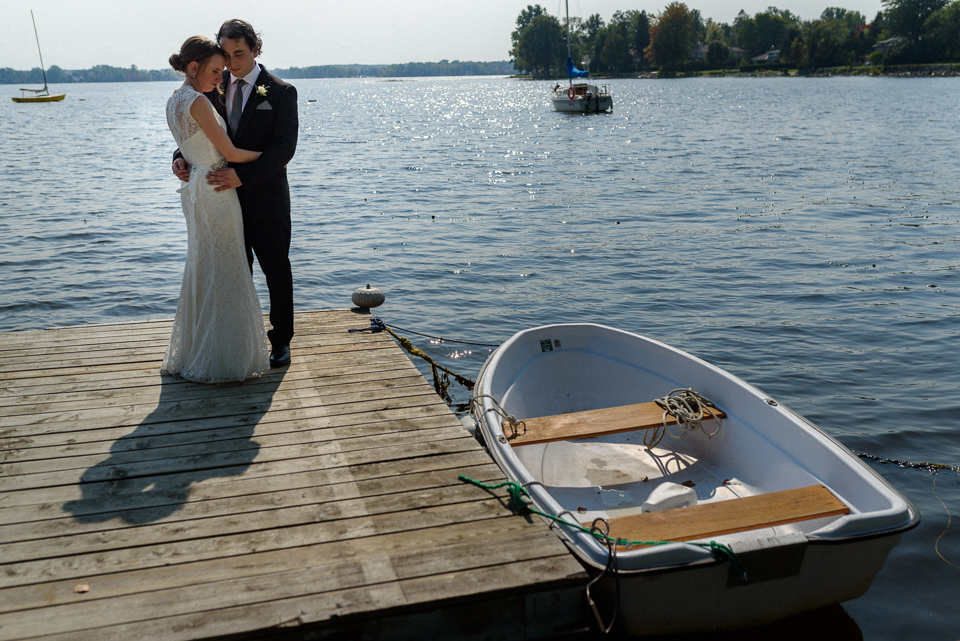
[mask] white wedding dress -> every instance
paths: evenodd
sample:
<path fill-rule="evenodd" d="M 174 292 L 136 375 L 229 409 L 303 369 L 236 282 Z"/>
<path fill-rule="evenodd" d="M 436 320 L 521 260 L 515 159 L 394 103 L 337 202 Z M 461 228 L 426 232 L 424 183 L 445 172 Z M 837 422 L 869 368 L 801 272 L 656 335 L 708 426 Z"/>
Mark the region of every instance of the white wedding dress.
<path fill-rule="evenodd" d="M 199 383 L 220 383 L 238 381 L 261 375 L 269 366 L 267 342 L 262 313 L 245 252 L 241 210 L 235 189 L 217 192 L 206 182 L 205 175 L 212 168 L 227 167 L 227 162 L 188 111 L 195 99 L 207 99 L 191 87 L 185 85 L 176 91 L 168 101 L 166 111 L 168 125 L 190 169 L 189 181 L 179 191 L 187 228 L 188 246 L 180 296 L 169 344 L 162 365 L 162 371 Z M 222 127 L 226 125 L 218 115 Z"/>

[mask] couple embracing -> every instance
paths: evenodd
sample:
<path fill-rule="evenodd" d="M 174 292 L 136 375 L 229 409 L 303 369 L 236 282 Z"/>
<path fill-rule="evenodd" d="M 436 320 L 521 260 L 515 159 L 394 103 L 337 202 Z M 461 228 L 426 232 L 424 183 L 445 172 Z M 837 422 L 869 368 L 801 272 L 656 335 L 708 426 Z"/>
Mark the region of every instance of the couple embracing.
<path fill-rule="evenodd" d="M 188 233 L 187 257 L 177 311 L 162 371 L 200 383 L 227 383 L 258 376 L 268 367 L 282 367 L 290 362 L 289 344 L 293 334 L 293 285 L 289 254 L 291 230 L 290 197 L 285 167 L 294 155 L 298 136 L 297 89 L 267 72 L 256 60 L 261 51 L 262 41 L 251 25 L 241 20 L 229 20 L 222 25 L 215 41 L 200 36 L 190 37 L 170 60 L 171 67 L 185 75 L 185 82 L 167 102 L 166 119 L 179 148 L 174 156 L 173 171 L 185 185 L 179 190 Z M 271 331 L 266 332 L 252 276 L 254 255 L 264 273 L 269 291 Z"/>

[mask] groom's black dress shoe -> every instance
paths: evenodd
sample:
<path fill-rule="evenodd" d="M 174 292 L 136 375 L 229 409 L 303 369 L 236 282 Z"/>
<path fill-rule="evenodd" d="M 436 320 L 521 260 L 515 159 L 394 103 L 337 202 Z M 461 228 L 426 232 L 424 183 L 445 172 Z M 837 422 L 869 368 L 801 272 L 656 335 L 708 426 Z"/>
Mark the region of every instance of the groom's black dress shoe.
<path fill-rule="evenodd" d="M 288 345 L 283 345 L 281 346 L 274 346 L 271 351 L 270 358 L 270 364 L 271 368 L 282 367 L 289 364 L 291 360 L 290 350 Z"/>

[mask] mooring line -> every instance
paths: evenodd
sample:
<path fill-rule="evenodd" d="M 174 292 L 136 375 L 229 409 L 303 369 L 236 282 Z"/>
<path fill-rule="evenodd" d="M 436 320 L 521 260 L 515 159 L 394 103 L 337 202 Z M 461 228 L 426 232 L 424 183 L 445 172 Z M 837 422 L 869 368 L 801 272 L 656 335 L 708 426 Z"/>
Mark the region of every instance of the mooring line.
<path fill-rule="evenodd" d="M 952 518 L 950 513 L 946 505 L 936 493 L 936 479 L 934 479 L 932 493 L 942 505 L 947 515 L 947 521 L 946 526 L 937 538 L 934 545 L 936 554 L 947 564 L 959 570 L 960 570 L 960 566 L 957 565 L 945 558 L 939 549 L 939 543 L 941 539 L 950 529 Z"/>
<path fill-rule="evenodd" d="M 449 393 L 450 377 L 471 392 L 475 386 L 475 381 L 472 380 L 436 363 L 429 355 L 414 346 L 408 338 L 398 335 L 380 316 L 373 316 L 370 320 L 370 326 L 366 328 L 354 329 L 348 329 L 349 332 L 371 331 L 372 333 L 387 332 L 411 355 L 420 357 L 430 364 L 434 382 L 434 389 L 446 403 L 452 404 L 453 400 Z"/>
<path fill-rule="evenodd" d="M 939 463 L 919 462 L 913 462 L 900 459 L 895 459 L 878 456 L 854 450 L 850 450 L 856 455 L 861 458 L 884 464 L 895 464 L 902 468 L 922 469 L 935 474 L 943 470 L 947 470 L 960 473 L 960 466 L 953 466 Z"/>

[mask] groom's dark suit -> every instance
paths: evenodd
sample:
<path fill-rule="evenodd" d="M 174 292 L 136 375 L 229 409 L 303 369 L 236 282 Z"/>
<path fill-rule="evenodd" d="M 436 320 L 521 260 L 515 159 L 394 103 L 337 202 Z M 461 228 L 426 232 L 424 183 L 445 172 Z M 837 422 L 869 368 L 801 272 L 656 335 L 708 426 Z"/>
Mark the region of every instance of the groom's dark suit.
<path fill-rule="evenodd" d="M 294 314 L 292 273 L 288 255 L 291 236 L 291 205 L 286 166 L 294 155 L 298 136 L 297 92 L 295 87 L 270 74 L 260 64 L 260 73 L 245 105 L 236 132 L 229 132 L 236 148 L 263 152 L 255 162 L 230 165 L 236 172 L 242 184 L 236 191 L 241 205 L 247 254 L 252 269 L 254 254 L 265 276 L 270 295 L 270 320 L 272 328 L 268 333 L 273 346 L 288 345 L 293 335 Z M 227 114 L 224 97 L 232 76 L 225 69 L 223 76 L 224 93 L 211 92 L 206 95 L 226 122 Z"/>

